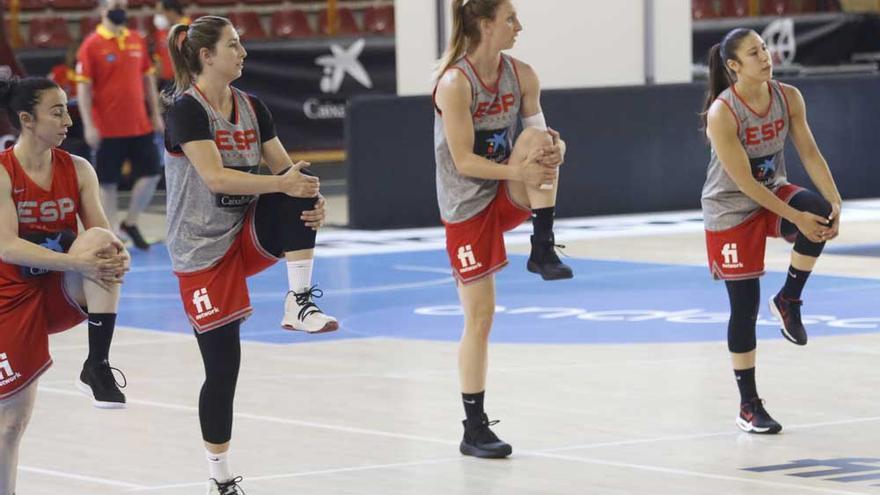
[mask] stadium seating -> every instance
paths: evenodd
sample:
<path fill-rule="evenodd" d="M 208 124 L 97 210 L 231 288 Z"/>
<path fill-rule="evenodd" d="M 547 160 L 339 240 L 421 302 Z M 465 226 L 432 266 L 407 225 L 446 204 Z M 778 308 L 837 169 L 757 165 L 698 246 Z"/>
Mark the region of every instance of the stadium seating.
<path fill-rule="evenodd" d="M 29 46 L 37 48 L 61 48 L 66 46 L 72 42 L 66 21 L 62 18 L 58 17 L 44 17 L 31 20 L 28 41 Z"/>
<path fill-rule="evenodd" d="M 242 40 L 259 40 L 266 39 L 267 35 L 260 22 L 259 16 L 254 12 L 231 12 L 226 16 L 231 21 L 238 31 Z"/>
<path fill-rule="evenodd" d="M 715 2 L 712 0 L 692 0 L 691 4 L 692 18 L 696 20 L 713 18 L 718 16 L 718 12 L 716 11 Z"/>
<path fill-rule="evenodd" d="M 394 9 L 392 5 L 382 7 L 378 6 L 373 6 L 367 9 L 364 14 L 364 31 L 375 34 L 394 34 Z"/>
<path fill-rule="evenodd" d="M 307 16 L 302 10 L 285 10 L 276 12 L 272 15 L 271 24 L 271 35 L 277 38 L 297 38 L 314 36 L 315 32 L 309 23 Z"/>
<path fill-rule="evenodd" d="M 335 34 L 340 35 L 344 35 L 361 34 L 362 32 L 351 9 L 344 7 L 337 9 L 336 28 Z M 319 16 L 319 32 L 326 35 L 330 34 L 328 22 L 328 14 L 326 9 L 321 9 Z"/>
<path fill-rule="evenodd" d="M 745 17 L 749 15 L 749 0 L 723 0 L 721 6 L 721 15 L 724 17 Z"/>

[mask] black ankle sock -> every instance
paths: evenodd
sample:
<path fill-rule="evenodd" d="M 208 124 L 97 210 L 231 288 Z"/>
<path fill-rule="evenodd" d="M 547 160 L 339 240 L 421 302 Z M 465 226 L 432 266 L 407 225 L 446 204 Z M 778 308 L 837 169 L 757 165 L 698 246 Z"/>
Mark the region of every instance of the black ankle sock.
<path fill-rule="evenodd" d="M 100 364 L 103 361 L 109 359 L 109 351 L 113 335 L 117 315 L 112 313 L 89 313 L 88 318 L 88 331 L 89 351 L 86 363 L 94 365 Z"/>
<path fill-rule="evenodd" d="M 789 265 L 786 281 L 780 293 L 787 299 L 800 299 L 803 288 L 811 272 L 799 270 Z"/>
<path fill-rule="evenodd" d="M 532 209 L 533 230 L 535 239 L 548 240 L 552 236 L 555 211 L 555 207 Z"/>
<path fill-rule="evenodd" d="M 484 407 L 483 409 L 485 391 L 471 394 L 462 393 L 462 398 L 467 420 L 467 424 L 472 425 L 481 424 L 484 413 Z"/>
<path fill-rule="evenodd" d="M 745 403 L 753 399 L 758 397 L 755 381 L 755 367 L 743 370 L 734 370 L 735 375 L 741 398 L 741 403 Z"/>

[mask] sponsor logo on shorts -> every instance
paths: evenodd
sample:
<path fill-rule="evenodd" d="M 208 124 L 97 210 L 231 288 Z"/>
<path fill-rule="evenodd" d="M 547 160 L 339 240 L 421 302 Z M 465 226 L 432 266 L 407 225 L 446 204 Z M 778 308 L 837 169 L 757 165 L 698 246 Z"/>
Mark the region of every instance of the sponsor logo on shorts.
<path fill-rule="evenodd" d="M 5 353 L 0 353 L 0 386 L 4 386 L 9 384 L 21 378 L 21 374 L 14 372 Z"/>
<path fill-rule="evenodd" d="M 192 301 L 197 313 L 196 320 L 200 320 L 215 314 L 219 313 L 219 309 L 214 307 L 207 292 L 207 288 L 202 288 L 193 292 Z"/>
<path fill-rule="evenodd" d="M 459 259 L 461 266 L 460 273 L 466 273 L 482 267 L 482 263 L 477 262 L 473 252 L 472 245 L 468 244 L 469 245 L 459 246 L 457 253 L 457 258 Z"/>
<path fill-rule="evenodd" d="M 724 259 L 722 266 L 724 268 L 730 269 L 735 268 L 741 268 L 745 265 L 739 261 L 737 243 L 727 243 L 722 248 L 721 252 Z"/>

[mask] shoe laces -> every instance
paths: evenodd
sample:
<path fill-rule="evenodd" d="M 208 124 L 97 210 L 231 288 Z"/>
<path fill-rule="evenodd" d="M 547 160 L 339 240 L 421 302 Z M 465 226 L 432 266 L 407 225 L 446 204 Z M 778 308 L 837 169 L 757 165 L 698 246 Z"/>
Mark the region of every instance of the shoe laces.
<path fill-rule="evenodd" d="M 314 313 L 320 313 L 321 311 L 319 307 L 311 300 L 314 298 L 319 298 L 323 296 L 323 291 L 317 288 L 316 284 L 301 293 L 290 291 L 294 296 L 297 304 L 300 308 L 298 315 L 298 320 L 303 320 L 308 316 Z"/>
<path fill-rule="evenodd" d="M 243 479 L 243 477 L 239 476 L 226 482 L 222 483 L 213 478 L 210 479 L 216 484 L 220 495 L 246 495 L 243 489 L 238 485 Z"/>
<path fill-rule="evenodd" d="M 127 384 L 127 380 L 124 374 L 121 370 L 110 365 L 108 361 L 104 360 L 98 366 L 97 364 L 98 375 L 105 384 L 109 385 L 111 379 L 119 389 L 126 388 Z M 122 380 L 122 384 L 118 381 L 114 372 L 118 373 Z"/>
<path fill-rule="evenodd" d="M 489 420 L 485 415 L 480 423 L 474 426 L 472 433 L 474 439 L 482 443 L 492 443 L 500 441 L 500 440 L 490 428 L 500 422 L 500 420 Z"/>

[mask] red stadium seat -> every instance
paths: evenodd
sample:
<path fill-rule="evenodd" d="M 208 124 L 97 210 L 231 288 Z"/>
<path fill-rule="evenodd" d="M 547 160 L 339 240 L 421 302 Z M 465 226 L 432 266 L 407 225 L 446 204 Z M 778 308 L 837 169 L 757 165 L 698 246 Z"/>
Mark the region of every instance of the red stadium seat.
<path fill-rule="evenodd" d="M 238 31 L 242 40 L 258 40 L 267 38 L 267 35 L 260 22 L 258 15 L 254 12 L 230 12 L 227 17 Z"/>
<path fill-rule="evenodd" d="M 797 13 L 796 5 L 790 0 L 762 0 L 762 15 L 789 15 Z"/>
<path fill-rule="evenodd" d="M 58 17 L 45 17 L 32 19 L 29 27 L 30 29 L 28 41 L 29 46 L 40 48 L 59 48 L 64 47 L 72 42 L 66 21 L 62 18 Z"/>
<path fill-rule="evenodd" d="M 54 9 L 63 10 L 94 10 L 97 6 L 97 0 L 50 0 L 51 7 Z"/>
<path fill-rule="evenodd" d="M 49 0 L 20 0 L 19 7 L 21 11 L 34 11 L 41 10 L 45 9 L 49 7 Z M 5 10 L 9 9 L 10 0 L 4 0 L 0 2 L 0 6 Z"/>
<path fill-rule="evenodd" d="M 691 6 L 692 8 L 692 18 L 695 20 L 706 19 L 718 17 L 718 13 L 715 7 L 715 2 L 712 0 L 692 0 Z"/>
<path fill-rule="evenodd" d="M 234 5 L 238 0 L 195 0 L 194 4 L 201 6 L 217 6 Z"/>
<path fill-rule="evenodd" d="M 246 5 L 256 5 L 277 4 L 281 4 L 283 0 L 242 0 L 242 2 Z"/>
<path fill-rule="evenodd" d="M 271 33 L 273 37 L 280 38 L 293 38 L 310 37 L 316 35 L 309 22 L 306 13 L 300 10 L 286 10 L 284 11 L 278 11 L 273 14 L 271 20 Z"/>
<path fill-rule="evenodd" d="M 94 31 L 98 25 L 102 20 L 98 17 L 85 17 L 80 20 L 80 38 L 83 39 Z"/>
<path fill-rule="evenodd" d="M 130 30 L 136 31 L 145 39 L 151 36 L 155 29 L 152 16 L 138 16 L 129 18 L 127 25 Z"/>
<path fill-rule="evenodd" d="M 361 34 L 361 30 L 357 22 L 351 9 L 344 7 L 337 9 L 336 35 L 344 35 Z M 320 10 L 319 23 L 319 31 L 323 34 L 330 34 L 328 23 L 328 13 L 326 9 Z"/>
<path fill-rule="evenodd" d="M 367 9 L 364 14 L 364 31 L 376 34 L 394 34 L 394 10 L 393 6 L 388 6 L 382 7 L 374 6 Z"/>
<path fill-rule="evenodd" d="M 131 9 L 133 8 L 136 9 L 147 6 L 155 6 L 157 2 L 151 0 L 128 0 L 128 8 Z"/>
<path fill-rule="evenodd" d="M 721 17 L 745 17 L 749 15 L 749 0 L 723 0 L 721 8 Z"/>

